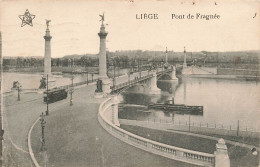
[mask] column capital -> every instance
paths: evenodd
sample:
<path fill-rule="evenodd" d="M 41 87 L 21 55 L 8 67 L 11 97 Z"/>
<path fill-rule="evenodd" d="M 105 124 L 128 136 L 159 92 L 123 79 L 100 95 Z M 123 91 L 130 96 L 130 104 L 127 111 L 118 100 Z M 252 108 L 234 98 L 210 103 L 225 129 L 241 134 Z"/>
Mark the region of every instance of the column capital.
<path fill-rule="evenodd" d="M 52 38 L 52 36 L 44 36 L 44 38 L 46 41 L 50 41 Z"/>
<path fill-rule="evenodd" d="M 101 39 L 105 39 L 108 33 L 106 32 L 102 32 L 98 33 L 98 34 L 100 38 Z"/>

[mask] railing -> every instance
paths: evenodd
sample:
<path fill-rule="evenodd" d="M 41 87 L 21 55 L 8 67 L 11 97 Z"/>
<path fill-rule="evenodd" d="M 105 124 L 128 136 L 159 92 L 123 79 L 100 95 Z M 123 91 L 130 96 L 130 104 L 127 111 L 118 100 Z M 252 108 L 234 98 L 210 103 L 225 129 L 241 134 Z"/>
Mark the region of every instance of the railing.
<path fill-rule="evenodd" d="M 209 134 L 216 134 L 221 135 L 236 136 L 245 137 L 260 138 L 260 131 L 256 129 L 248 128 L 244 126 L 238 125 L 240 126 L 224 126 L 223 124 L 219 124 L 205 123 L 188 121 L 184 122 L 179 121 L 175 121 L 168 119 L 154 119 L 140 120 L 136 120 L 120 119 L 121 124 L 132 125 L 136 125 L 144 127 L 151 127 L 163 129 L 168 130 L 166 129 L 185 131 L 200 133 Z"/>
<path fill-rule="evenodd" d="M 164 73 L 171 72 L 173 70 L 171 69 L 166 69 L 168 70 L 159 71 L 158 70 L 157 75 Z"/>
<path fill-rule="evenodd" d="M 145 76 L 144 76 L 140 78 L 134 79 L 120 84 L 116 85 L 113 87 L 111 87 L 112 91 L 113 91 L 124 88 L 125 87 L 129 85 L 132 85 L 144 80 L 145 80 L 152 77 L 154 75 L 150 74 Z"/>
<path fill-rule="evenodd" d="M 113 102 L 112 98 L 105 100 L 99 107 L 98 120 L 102 127 L 106 130 L 112 135 L 125 142 L 136 147 L 155 154 L 172 159 L 189 163 L 202 166 L 214 166 L 215 162 L 215 155 L 196 151 L 194 151 L 173 146 L 168 145 L 147 139 L 136 135 L 122 129 L 113 124 L 113 123 L 106 118 L 104 113 L 110 111 L 106 109 L 108 109 L 112 106 Z"/>
<path fill-rule="evenodd" d="M 73 87 L 80 86 L 86 84 L 93 83 L 91 82 L 96 82 L 97 80 L 96 79 L 92 81 L 86 81 L 75 83 L 74 82 Z M 71 85 L 73 84 L 68 84 L 70 85 L 66 85 L 57 87 L 58 88 L 62 88 L 67 89 L 73 86 Z"/>

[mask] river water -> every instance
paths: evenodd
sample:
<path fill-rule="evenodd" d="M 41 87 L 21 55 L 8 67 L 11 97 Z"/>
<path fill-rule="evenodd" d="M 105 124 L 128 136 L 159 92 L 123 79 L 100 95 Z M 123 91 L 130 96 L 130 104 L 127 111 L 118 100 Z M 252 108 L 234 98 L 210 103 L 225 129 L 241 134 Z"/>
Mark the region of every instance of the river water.
<path fill-rule="evenodd" d="M 228 128 L 237 129 L 238 123 L 241 130 L 260 131 L 259 123 L 260 119 L 260 87 L 259 83 L 246 81 L 218 79 L 184 78 L 178 81 L 178 83 L 166 81 L 158 81 L 157 86 L 163 90 L 160 95 L 152 95 L 146 91 L 142 91 L 142 88 L 132 88 L 121 95 L 121 103 L 144 105 L 146 106 L 150 103 L 164 103 L 168 100 L 174 98 L 175 104 L 180 104 L 204 106 L 203 114 L 199 115 L 192 115 L 173 112 L 166 112 L 159 110 L 151 109 L 147 110 L 140 107 L 134 107 L 119 109 L 119 118 L 126 119 L 162 122 L 172 122 L 177 124 L 179 123 L 184 124 L 190 121 L 190 123 L 199 126 L 200 124 L 204 125 Z"/>
<path fill-rule="evenodd" d="M 18 82 L 22 85 L 22 89 L 38 89 L 40 85 L 40 81 L 43 75 L 40 73 L 14 73 L 4 72 L 3 75 L 3 81 L 4 89 L 3 87 L 4 92 L 6 92 L 10 91 L 13 85 L 13 81 L 20 81 Z M 62 75 L 54 75 L 53 77 L 55 81 L 55 86 L 60 86 L 67 85 L 71 84 L 71 74 L 64 74 Z M 75 74 L 73 75 L 74 77 L 73 82 L 76 83 L 80 82 L 87 81 L 87 74 Z M 92 77 L 89 73 L 88 77 L 89 81 L 93 78 Z M 96 79 L 97 77 L 96 73 L 95 75 L 94 73 L 93 79 Z"/>
<path fill-rule="evenodd" d="M 183 78 L 178 82 L 158 81 L 157 85 L 162 90 L 161 94 L 155 95 L 149 94 L 149 91 L 145 91 L 144 86 L 138 86 L 130 89 L 121 95 L 121 99 L 122 103 L 144 105 L 146 106 L 150 103 L 164 103 L 168 100 L 174 98 L 175 105 L 176 104 L 197 105 L 204 106 L 204 111 L 202 115 L 192 115 L 169 112 L 165 112 L 160 110 L 148 110 L 138 107 L 134 107 L 122 109 L 119 110 L 119 118 L 141 120 L 151 120 L 155 121 L 181 123 L 183 124 L 188 122 L 189 120 L 196 125 L 201 124 L 208 124 L 212 126 L 216 125 L 234 129 L 237 127 L 239 121 L 240 128 L 244 129 L 260 131 L 259 121 L 260 119 L 260 84 L 255 82 L 235 80 L 215 79 L 187 78 Z M 22 89 L 36 89 L 39 87 L 42 74 L 38 73 L 34 73 L 30 74 L 26 73 L 3 73 L 3 77 L 4 93 L 11 90 L 13 81 L 18 81 L 22 84 Z M 55 85 L 58 86 L 71 84 L 71 74 L 65 74 L 58 76 L 53 76 L 56 81 Z M 85 81 L 87 80 L 86 74 L 74 75 L 74 83 Z M 89 74 L 89 80 L 91 80 L 91 76 Z M 94 75 L 94 80 L 98 75 Z"/>

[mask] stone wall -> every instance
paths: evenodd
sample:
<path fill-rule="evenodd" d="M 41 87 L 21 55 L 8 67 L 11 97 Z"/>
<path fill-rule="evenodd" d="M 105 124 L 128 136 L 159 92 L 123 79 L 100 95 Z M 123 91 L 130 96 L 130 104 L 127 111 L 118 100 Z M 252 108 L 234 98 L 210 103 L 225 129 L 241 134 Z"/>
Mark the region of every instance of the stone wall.
<path fill-rule="evenodd" d="M 255 75 L 259 76 L 260 74 L 260 70 L 254 70 L 242 69 L 226 68 L 218 68 L 217 70 L 217 74 L 220 75 L 242 75 L 257 76 Z"/>

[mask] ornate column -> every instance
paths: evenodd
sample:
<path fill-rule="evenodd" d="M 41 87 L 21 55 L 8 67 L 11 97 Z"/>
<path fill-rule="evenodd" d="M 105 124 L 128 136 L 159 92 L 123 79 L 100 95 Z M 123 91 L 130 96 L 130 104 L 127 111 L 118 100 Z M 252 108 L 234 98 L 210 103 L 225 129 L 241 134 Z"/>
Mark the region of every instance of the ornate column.
<path fill-rule="evenodd" d="M 47 83 L 49 89 L 55 87 L 55 80 L 52 76 L 51 69 L 51 42 L 52 36 L 50 35 L 49 24 L 52 21 L 50 20 L 46 20 L 46 26 L 47 24 L 46 32 L 44 37 L 45 41 L 44 60 L 44 74 L 42 80 L 39 82 L 41 82 L 40 89 L 44 89 L 47 87 Z M 41 87 L 44 85 L 42 85 L 43 81 L 45 83 L 45 87 Z M 47 81 L 47 74 L 48 76 L 48 84 Z"/>
<path fill-rule="evenodd" d="M 45 45 L 44 60 L 44 77 L 46 77 L 48 73 L 49 78 L 51 75 L 51 42 L 52 36 L 50 35 L 49 24 L 50 20 L 46 20 L 47 30 L 46 28 L 46 33 L 44 37 L 45 41 Z"/>
<path fill-rule="evenodd" d="M 99 78 L 102 82 L 102 90 L 105 96 L 111 92 L 110 85 L 111 87 L 111 82 L 107 75 L 107 68 L 106 51 L 106 37 L 108 33 L 105 31 L 105 27 L 103 23 L 104 21 L 104 14 L 102 15 L 100 15 L 102 23 L 100 28 L 100 32 L 98 34 L 100 38 L 99 58 Z M 100 95 L 95 96 L 98 97 L 100 97 Z M 99 93 L 96 94 L 100 94 L 100 91 Z"/>
<path fill-rule="evenodd" d="M 168 55 L 167 46 L 166 49 L 166 53 L 165 57 L 166 56 L 165 60 L 166 62 L 165 63 L 167 66 L 168 62 Z"/>
<path fill-rule="evenodd" d="M 183 68 L 186 68 L 187 67 L 186 60 L 186 50 L 184 46 L 184 59 Z"/>
<path fill-rule="evenodd" d="M 105 27 L 102 21 L 101 29 L 100 27 L 100 32 L 98 34 L 100 38 L 100 42 L 99 57 L 99 77 L 100 79 L 107 78 L 108 78 L 107 73 L 106 52 L 106 37 L 108 33 L 105 31 Z"/>

